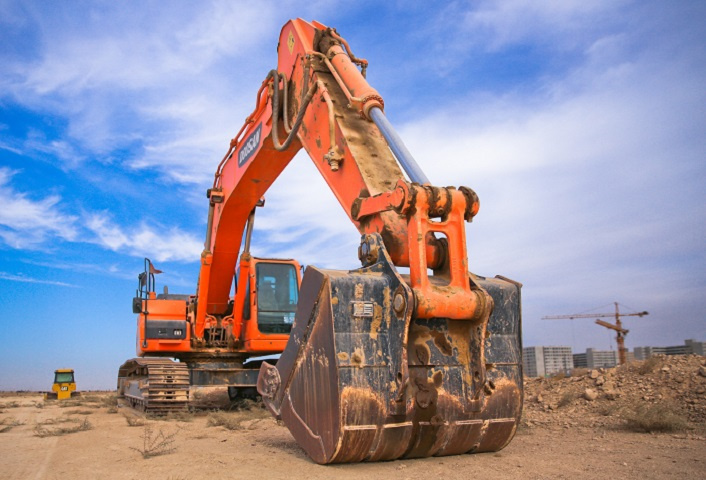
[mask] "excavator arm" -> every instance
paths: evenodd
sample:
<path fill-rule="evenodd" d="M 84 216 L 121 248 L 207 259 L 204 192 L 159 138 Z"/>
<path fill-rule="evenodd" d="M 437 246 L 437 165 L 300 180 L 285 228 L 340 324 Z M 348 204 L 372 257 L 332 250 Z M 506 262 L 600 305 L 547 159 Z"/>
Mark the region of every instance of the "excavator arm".
<path fill-rule="evenodd" d="M 469 274 L 464 224 L 477 214 L 480 202 L 471 188 L 432 187 L 385 118 L 383 97 L 365 81 L 367 61 L 357 58 L 336 31 L 321 24 L 298 19 L 287 22 L 279 36 L 277 69 L 270 72 L 257 93 L 255 109 L 233 140 L 217 171 L 209 196 L 209 219 L 196 296 L 189 308 L 193 343 L 198 347 L 208 325 L 213 325 L 229 313 L 229 296 L 239 256 L 248 257 L 249 251 L 240 244 L 261 198 L 299 150 L 304 148 L 362 237 L 358 253 L 361 269 L 345 272 L 308 267 L 302 281 L 297 310 L 288 343 L 276 366 L 262 363 L 257 388 L 269 410 L 285 424 L 312 459 L 322 464 L 499 450 L 511 440 L 520 417 L 522 393 L 520 322 L 520 285 L 501 277 L 489 279 Z M 401 274 L 396 267 L 409 267 L 409 274 Z"/>
<path fill-rule="evenodd" d="M 315 22 L 311 24 L 299 19 L 286 24 L 280 36 L 278 69 L 267 76 L 258 93 L 256 107 L 232 142 L 229 150 L 217 170 L 213 188 L 209 190 L 210 206 L 207 240 L 201 260 L 195 328 L 196 338 L 202 337 L 205 316 L 222 314 L 228 307 L 229 294 L 247 220 L 256 204 L 300 149 L 305 148 L 348 216 L 361 234 L 379 233 L 395 266 L 410 267 L 413 286 L 419 302 L 418 314 L 424 317 L 471 318 L 482 315 L 483 294 L 471 294 L 468 283 L 464 220 L 470 220 L 478 212 L 478 198 L 470 188 L 432 188 L 384 117 L 382 98 L 367 82 L 355 65 L 368 63 L 353 56 L 346 42 L 333 30 Z M 452 295 L 437 296 L 426 277 L 427 268 L 445 268 L 450 274 Z M 397 149 L 413 181 L 424 182 L 424 186 L 407 183 L 390 147 Z M 442 233 L 448 241 L 440 242 L 431 234 L 435 231 Z M 431 217 L 442 217 L 442 222 L 430 222 Z"/>

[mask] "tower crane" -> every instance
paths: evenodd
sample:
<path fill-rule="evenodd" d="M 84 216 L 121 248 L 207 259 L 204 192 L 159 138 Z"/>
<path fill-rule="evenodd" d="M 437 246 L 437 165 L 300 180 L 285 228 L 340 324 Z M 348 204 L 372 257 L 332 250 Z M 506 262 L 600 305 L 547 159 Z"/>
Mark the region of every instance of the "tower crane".
<path fill-rule="evenodd" d="M 606 328 L 617 331 L 616 342 L 618 346 L 619 360 L 620 365 L 625 364 L 627 360 L 627 349 L 624 344 L 624 338 L 630 331 L 622 327 L 621 317 L 632 316 L 642 317 L 650 314 L 646 311 L 634 313 L 620 313 L 618 302 L 614 302 L 615 308 L 615 313 L 595 313 L 560 315 L 545 316 L 541 318 L 545 320 L 562 319 L 591 318 L 596 318 L 595 323 Z M 600 320 L 599 318 L 615 317 L 615 324 Z"/>

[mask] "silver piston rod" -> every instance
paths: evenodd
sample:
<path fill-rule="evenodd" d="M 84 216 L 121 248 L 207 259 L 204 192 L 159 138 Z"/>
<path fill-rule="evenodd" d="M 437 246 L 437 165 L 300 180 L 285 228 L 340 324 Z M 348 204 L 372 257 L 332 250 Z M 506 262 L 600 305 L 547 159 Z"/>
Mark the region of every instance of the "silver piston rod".
<path fill-rule="evenodd" d="M 376 125 L 387 142 L 391 150 L 412 182 L 422 185 L 426 184 L 430 184 L 430 182 L 413 157 L 381 109 L 377 107 L 372 107 L 369 112 L 370 117 Z"/>

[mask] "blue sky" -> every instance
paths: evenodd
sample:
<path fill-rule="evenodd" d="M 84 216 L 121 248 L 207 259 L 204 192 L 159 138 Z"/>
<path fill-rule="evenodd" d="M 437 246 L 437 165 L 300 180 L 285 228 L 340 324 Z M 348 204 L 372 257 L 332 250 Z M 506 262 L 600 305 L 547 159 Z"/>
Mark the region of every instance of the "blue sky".
<path fill-rule="evenodd" d="M 280 27 L 290 18 L 314 19 L 338 29 L 358 56 L 369 59 L 368 80 L 384 96 L 387 114 L 432 182 L 439 185 L 469 185 L 481 196 L 481 212 L 467 229 L 471 270 L 482 275 L 501 274 L 522 282 L 525 345 L 571 345 L 575 351 L 615 348 L 611 333 L 588 320 L 544 321 L 542 315 L 611 310 L 614 300 L 635 311 L 649 310 L 650 316 L 627 321 L 627 346 L 680 344 L 687 338 L 706 340 L 706 41 L 706 3 L 695 1 L 662 1 L 352 2 L 303 1 L 163 2 L 41 2 L 0 0 L 0 341 L 0 389 L 47 389 L 55 368 L 75 367 L 80 388 L 114 388 L 118 365 L 134 355 L 135 322 L 130 305 L 144 255 L 165 272 L 157 281 L 174 292 L 194 293 L 207 213 L 206 189 L 229 141 L 252 109 L 258 85 L 275 63 Z M 258 216 L 253 250 L 257 256 L 293 256 L 305 264 L 334 268 L 356 268 L 358 236 L 305 154 L 300 154 L 275 184 Z"/>

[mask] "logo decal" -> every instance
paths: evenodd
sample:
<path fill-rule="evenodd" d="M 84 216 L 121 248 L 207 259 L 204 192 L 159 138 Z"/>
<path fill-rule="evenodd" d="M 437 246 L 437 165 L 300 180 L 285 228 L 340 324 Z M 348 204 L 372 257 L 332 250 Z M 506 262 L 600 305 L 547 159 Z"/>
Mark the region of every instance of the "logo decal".
<path fill-rule="evenodd" d="M 256 128 L 248 137 L 243 144 L 238 154 L 238 166 L 241 167 L 253 156 L 259 146 L 261 138 L 261 128 L 262 124 L 259 124 Z"/>
<path fill-rule="evenodd" d="M 290 54 L 292 54 L 294 45 L 295 44 L 295 40 L 292 32 L 290 30 L 287 42 L 288 47 Z"/>

